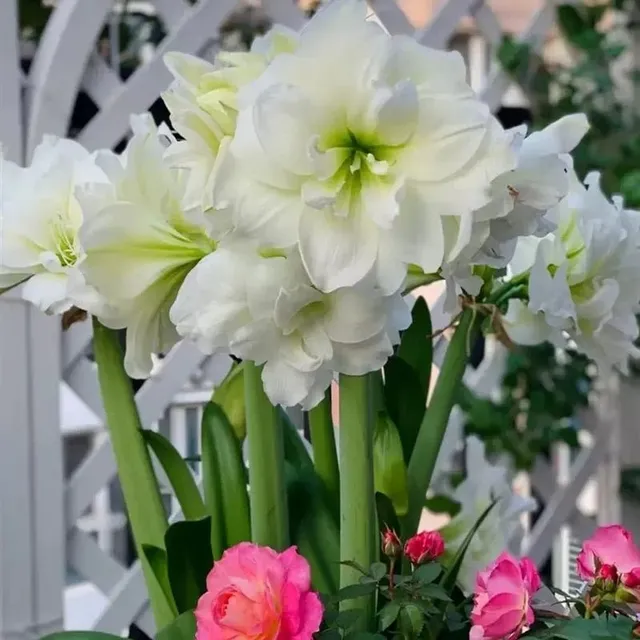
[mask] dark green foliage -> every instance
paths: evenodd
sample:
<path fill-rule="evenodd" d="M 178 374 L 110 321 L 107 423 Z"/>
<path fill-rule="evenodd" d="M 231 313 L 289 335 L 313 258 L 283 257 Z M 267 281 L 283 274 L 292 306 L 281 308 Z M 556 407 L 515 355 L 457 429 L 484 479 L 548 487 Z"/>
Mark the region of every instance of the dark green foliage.
<path fill-rule="evenodd" d="M 465 433 L 477 435 L 484 441 L 489 453 L 506 453 L 511 457 L 518 469 L 530 470 L 539 454 L 547 454 L 553 442 L 564 442 L 574 447 L 578 445 L 575 417 L 580 408 L 587 406 L 589 393 L 592 387 L 592 378 L 588 358 L 573 351 L 564 352 L 562 361 L 558 359 L 555 348 L 548 343 L 539 346 L 520 349 L 509 354 L 506 373 L 502 385 L 502 398 L 497 401 L 478 397 L 465 386 L 460 389 L 458 403 L 466 414 Z"/>

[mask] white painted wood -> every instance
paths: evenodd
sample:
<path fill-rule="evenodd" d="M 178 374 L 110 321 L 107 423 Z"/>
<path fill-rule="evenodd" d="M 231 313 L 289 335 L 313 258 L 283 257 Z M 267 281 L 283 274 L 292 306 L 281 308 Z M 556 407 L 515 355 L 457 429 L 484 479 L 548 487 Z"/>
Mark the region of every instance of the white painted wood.
<path fill-rule="evenodd" d="M 175 50 L 187 53 L 196 53 L 210 44 L 214 37 L 218 27 L 235 4 L 235 0 L 204 0 L 193 6 L 183 17 L 181 21 L 159 47 L 153 60 L 136 71 L 123 87 L 101 111 L 91 121 L 78 137 L 79 142 L 91 150 L 112 146 L 125 136 L 129 128 L 130 114 L 146 111 L 169 84 L 171 77 L 163 62 L 162 57 L 165 52 Z"/>
<path fill-rule="evenodd" d="M 406 15 L 398 5 L 396 0 L 369 0 L 368 3 L 374 13 L 389 33 L 396 35 L 403 35 L 414 36 L 416 31 L 407 18 Z"/>
<path fill-rule="evenodd" d="M 281 24 L 290 28 L 297 30 L 301 29 L 306 22 L 306 18 L 295 2 L 290 2 L 279 0 L 262 0 L 262 7 L 265 12 L 274 23 Z"/>
<path fill-rule="evenodd" d="M 59 400 L 58 378 L 60 369 L 59 338 L 59 319 L 44 316 L 28 304 L 16 298 L 0 298 L 0 405 L 2 412 L 0 433 L 0 637 L 20 640 L 42 635 L 62 627 L 62 595 L 65 551 L 62 501 L 62 459 L 58 404 Z"/>
<path fill-rule="evenodd" d="M 122 90 L 123 84 L 119 77 L 116 73 L 97 52 L 93 52 L 89 58 L 81 84 L 83 89 L 92 99 L 98 107 L 102 107 L 108 103 L 117 92 Z"/>
<path fill-rule="evenodd" d="M 60 135 L 66 135 L 74 103 L 84 75 L 86 64 L 101 28 L 112 5 L 112 0 L 61 0 L 50 18 L 37 50 L 29 76 L 28 93 L 29 110 L 27 144 L 27 157 L 29 157 L 45 133 Z"/>
<path fill-rule="evenodd" d="M 432 48 L 441 49 L 445 48 L 452 34 L 455 33 L 457 26 L 462 18 L 474 10 L 474 8 L 480 4 L 483 0 L 458 0 L 455 2 L 442 2 L 439 7 L 435 15 L 425 29 L 417 35 L 419 42 Z"/>
<path fill-rule="evenodd" d="M 0 115 L 0 139 L 2 151 L 5 157 L 15 162 L 22 163 L 24 151 L 23 130 L 23 118 L 21 92 L 22 76 L 20 65 L 17 20 L 17 0 L 1 0 L 0 5 Z M 2 178 L 0 175 L 0 189 Z"/>

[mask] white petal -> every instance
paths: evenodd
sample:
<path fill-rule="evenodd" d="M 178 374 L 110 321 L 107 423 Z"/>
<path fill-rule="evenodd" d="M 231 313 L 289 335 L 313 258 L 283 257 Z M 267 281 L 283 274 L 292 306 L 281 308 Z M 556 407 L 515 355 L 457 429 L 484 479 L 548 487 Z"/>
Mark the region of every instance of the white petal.
<path fill-rule="evenodd" d="M 362 292 L 352 288 L 339 289 L 332 294 L 328 312 L 324 319 L 324 325 L 329 336 L 333 341 L 352 344 L 366 340 L 379 333 L 384 327 L 386 320 L 385 316 L 387 299 L 363 287 Z"/>
<path fill-rule="evenodd" d="M 269 360 L 264 366 L 262 376 L 265 392 L 273 405 L 294 406 L 302 402 L 308 394 L 314 383 L 315 373 L 307 373 L 297 370 L 281 359 Z"/>
<path fill-rule="evenodd" d="M 401 205 L 400 213 L 396 219 L 390 232 L 384 241 L 392 243 L 396 254 L 407 264 L 411 263 L 420 266 L 425 273 L 434 273 L 441 267 L 444 256 L 444 233 L 440 217 L 430 212 L 428 200 L 421 199 L 421 193 L 414 189 L 409 188 L 405 190 Z"/>
<path fill-rule="evenodd" d="M 541 131 L 533 133 L 526 138 L 522 146 L 521 154 L 528 157 L 569 153 L 576 147 L 587 132 L 589 128 L 587 117 L 583 114 L 574 114 L 562 117 Z"/>
<path fill-rule="evenodd" d="M 505 329 L 510 338 L 517 344 L 528 345 L 532 345 L 539 344 L 548 340 L 551 331 L 544 319 L 543 314 L 538 314 L 531 312 L 521 300 L 513 299 L 509 301 L 509 305 L 507 313 L 503 320 Z"/>
<path fill-rule="evenodd" d="M 323 294 L 310 286 L 304 285 L 300 285 L 292 289 L 281 289 L 275 304 L 274 320 L 277 326 L 287 335 L 299 329 L 303 323 L 308 320 L 300 312 L 310 305 L 323 301 Z"/>
<path fill-rule="evenodd" d="M 329 292 L 339 288 L 353 285 L 364 278 L 374 265 L 378 247 L 378 230 L 365 216 L 352 214 L 347 217 L 337 217 L 330 212 L 307 210 L 300 217 L 299 232 L 300 252 L 305 267 L 314 285 L 323 291 Z"/>
<path fill-rule="evenodd" d="M 33 276 L 26 282 L 22 290 L 22 295 L 24 299 L 32 303 L 43 311 L 50 313 L 62 313 L 67 310 L 72 306 L 72 302 L 69 298 L 68 293 L 68 280 L 66 274 L 62 273 L 42 273 Z"/>
<path fill-rule="evenodd" d="M 339 343 L 334 343 L 334 355 L 333 366 L 335 371 L 349 375 L 360 375 L 381 369 L 393 352 L 393 347 L 385 330 L 371 338 L 361 342 L 351 344 Z"/>

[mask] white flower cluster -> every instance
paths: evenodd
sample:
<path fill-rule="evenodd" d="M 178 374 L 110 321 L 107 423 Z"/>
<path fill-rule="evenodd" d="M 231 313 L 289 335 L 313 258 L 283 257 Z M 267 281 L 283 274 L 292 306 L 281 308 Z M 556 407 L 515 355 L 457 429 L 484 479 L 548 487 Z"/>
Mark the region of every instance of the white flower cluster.
<path fill-rule="evenodd" d="M 335 373 L 361 374 L 381 367 L 411 319 L 401 295 L 407 275 L 442 275 L 453 294 L 462 287 L 473 296 L 480 290 L 475 265 L 506 266 L 519 236 L 543 236 L 554 226 L 547 214 L 568 194 L 571 151 L 588 129 L 584 115 L 570 116 L 527 138 L 523 129 L 505 131 L 467 84 L 465 66 L 459 54 L 431 50 L 404 36 L 392 36 L 367 16 L 365 0 L 334 0 L 296 34 L 280 27 L 256 41 L 250 53 L 221 53 L 214 65 L 185 54 L 167 54 L 166 62 L 175 79 L 164 96 L 176 135 L 154 126 L 149 116 L 133 118 L 133 137 L 121 156 L 105 150 L 89 154 L 72 141 L 46 138 L 26 170 L 2 161 L 0 288 L 25 282 L 24 295 L 47 312 L 60 313 L 74 306 L 88 310 L 111 328 L 127 327 L 126 368 L 137 378 L 149 375 L 152 353 L 167 350 L 182 337 L 196 341 L 203 350 L 223 349 L 264 366 L 263 379 L 269 397 L 276 404 L 314 406 Z M 628 335 L 631 328 L 606 320 L 611 329 Z M 550 277 L 554 282 L 566 273 L 559 263 Z M 534 292 L 530 309 L 551 316 L 550 309 L 536 309 Z"/>
<path fill-rule="evenodd" d="M 640 212 L 625 210 L 620 199 L 609 201 L 601 192 L 598 174 L 589 174 L 583 185 L 572 173 L 570 193 L 548 214 L 556 223 L 556 230 L 542 238 L 527 237 L 520 241 L 512 265 L 514 275 L 528 272 L 528 302 L 511 299 L 505 326 L 511 338 L 520 344 L 533 344 L 548 341 L 564 348 L 569 340 L 605 369 L 616 367 L 626 370 L 629 357 L 640 355 L 633 343 L 639 337 L 636 316 L 640 294 Z"/>

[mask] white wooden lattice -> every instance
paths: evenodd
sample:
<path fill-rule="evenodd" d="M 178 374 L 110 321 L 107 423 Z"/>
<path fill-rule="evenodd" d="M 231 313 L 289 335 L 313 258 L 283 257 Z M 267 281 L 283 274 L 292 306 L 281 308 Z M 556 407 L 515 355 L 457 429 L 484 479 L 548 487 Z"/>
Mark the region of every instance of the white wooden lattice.
<path fill-rule="evenodd" d="M 152 624 L 147 610 L 145 588 L 138 563 L 127 569 L 99 547 L 96 541 L 76 525 L 97 494 L 116 475 L 115 464 L 108 439 L 100 441 L 62 489 L 60 485 L 61 465 L 57 384 L 62 378 L 102 420 L 103 414 L 94 364 L 86 356 L 91 339 L 90 325 L 82 323 L 61 335 L 57 320 L 41 316 L 14 295 L 0 299 L 0 454 L 0 570 L 0 637 L 32 638 L 61 625 L 62 553 L 53 559 L 48 549 L 62 549 L 66 539 L 67 562 L 108 596 L 110 604 L 95 624 L 97 630 L 118 632 L 135 620 L 150 631 Z M 153 56 L 124 83 L 96 52 L 95 42 L 112 9 L 112 0 L 59 0 L 41 40 L 27 78 L 20 72 L 17 30 L 17 0 L 0 0 L 0 135 L 6 156 L 19 162 L 28 159 L 44 133 L 66 135 L 76 97 L 83 88 L 100 110 L 77 137 L 89 149 L 115 146 L 127 133 L 130 114 L 146 110 L 170 81 L 161 59 L 167 49 L 197 54 L 209 48 L 221 22 L 235 6 L 234 0 L 155 0 L 153 4 L 169 33 Z M 411 35 L 430 47 L 445 48 L 463 16 L 473 16 L 479 33 L 493 46 L 501 39 L 500 23 L 485 0 L 454 0 L 443 2 L 425 29 L 415 30 L 394 0 L 370 0 L 373 11 L 390 32 Z M 205 366 L 215 384 L 229 367 L 227 358 L 205 359 L 191 344 L 181 343 L 169 354 L 157 375 L 146 381 L 136 396 L 144 426 L 156 423 L 195 371 Z M 529 551 L 538 560 L 543 560 L 560 525 L 570 517 L 585 530 L 590 526 L 575 510 L 576 495 L 598 465 L 601 447 L 595 445 L 575 462 L 575 482 L 567 486 L 555 486 L 550 468 L 539 468 L 533 478 L 552 507 L 531 533 Z M 298 29 L 306 20 L 292 0 L 263 0 L 263 7 L 274 20 Z M 539 47 L 553 21 L 553 6 L 545 3 L 521 37 Z M 497 108 L 511 81 L 499 69 L 489 77 L 481 96 L 493 109 Z M 440 300 L 433 312 L 435 329 L 445 326 L 448 321 Z M 436 358 L 442 358 L 447 341 L 441 340 Z M 15 504 L 30 505 L 25 513 L 16 513 Z M 22 363 L 15 374 L 10 361 Z"/>

